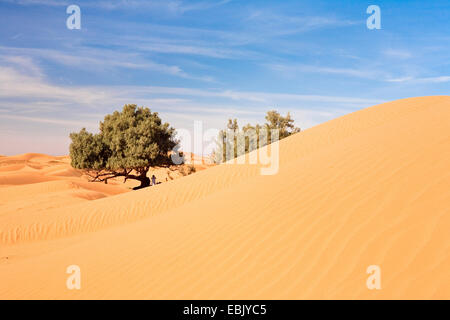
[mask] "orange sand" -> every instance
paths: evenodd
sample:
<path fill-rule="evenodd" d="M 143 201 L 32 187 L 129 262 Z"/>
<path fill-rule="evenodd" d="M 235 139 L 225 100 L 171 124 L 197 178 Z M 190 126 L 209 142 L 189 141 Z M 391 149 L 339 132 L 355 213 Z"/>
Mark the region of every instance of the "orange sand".
<path fill-rule="evenodd" d="M 65 161 L 41 155 L 6 157 L 11 164 L 0 167 L 0 282 L 0 299 L 140 298 L 161 299 L 311 299 L 352 298 L 384 299 L 399 298 L 411 299 L 424 298 L 450 299 L 450 96 L 440 96 L 401 100 L 365 109 L 312 128 L 280 142 L 280 171 L 274 176 L 262 176 L 257 165 L 222 165 L 146 189 L 122 194 L 124 187 L 72 181 L 74 173 L 70 168 L 43 167 L 49 161 Z M 82 290 L 68 290 L 66 269 L 70 264 L 81 267 Z M 368 290 L 366 286 L 368 265 L 380 265 L 382 290 Z"/>

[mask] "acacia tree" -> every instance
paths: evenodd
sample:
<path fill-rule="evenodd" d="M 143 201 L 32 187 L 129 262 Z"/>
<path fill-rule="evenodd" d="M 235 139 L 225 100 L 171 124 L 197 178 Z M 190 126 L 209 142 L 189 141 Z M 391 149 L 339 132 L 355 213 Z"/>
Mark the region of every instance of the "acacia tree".
<path fill-rule="evenodd" d="M 124 182 L 128 179 L 134 179 L 141 182 L 140 188 L 150 186 L 150 180 L 147 176 L 150 167 L 168 167 L 172 164 L 169 153 L 177 144 L 175 137 L 175 130 L 167 123 L 163 123 L 156 111 L 152 113 L 150 109 L 142 107 L 138 107 L 134 104 L 129 104 L 124 106 L 121 112 L 116 111 L 112 114 L 105 116 L 104 121 L 100 123 L 100 132 L 96 134 L 89 133 L 84 127 L 79 133 L 70 133 L 71 142 L 70 148 L 71 164 L 74 168 L 84 170 L 87 175 L 91 177 L 91 181 L 103 181 L 107 183 L 108 179 L 116 177 L 124 177 Z"/>

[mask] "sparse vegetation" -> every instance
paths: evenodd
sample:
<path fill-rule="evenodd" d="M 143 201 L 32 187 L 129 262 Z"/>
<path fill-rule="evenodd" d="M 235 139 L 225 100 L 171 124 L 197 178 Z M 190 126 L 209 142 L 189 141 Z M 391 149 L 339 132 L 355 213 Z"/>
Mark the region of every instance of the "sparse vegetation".
<path fill-rule="evenodd" d="M 194 165 L 186 165 L 188 166 L 184 166 L 182 170 L 182 174 L 186 176 L 187 175 L 188 175 L 192 174 L 196 172 L 196 169 Z"/>
<path fill-rule="evenodd" d="M 275 110 L 267 111 L 266 118 L 266 123 L 262 125 L 258 124 L 255 125 L 247 124 L 240 131 L 237 119 L 229 119 L 227 125 L 227 129 L 220 131 L 217 142 L 217 147 L 212 156 L 214 163 L 220 163 L 226 161 L 224 160 L 232 159 L 266 145 L 271 143 L 273 138 L 270 130 L 277 130 L 278 134 L 278 140 L 280 140 L 301 131 L 302 130 L 294 125 L 294 121 L 289 112 L 283 117 L 280 113 Z"/>

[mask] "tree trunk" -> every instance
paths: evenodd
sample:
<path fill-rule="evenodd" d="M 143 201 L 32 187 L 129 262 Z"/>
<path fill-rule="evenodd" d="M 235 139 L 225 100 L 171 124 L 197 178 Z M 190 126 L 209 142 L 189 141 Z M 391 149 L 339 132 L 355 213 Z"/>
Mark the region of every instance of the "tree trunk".
<path fill-rule="evenodd" d="M 141 181 L 141 183 L 140 187 L 142 188 L 150 186 L 150 177 L 149 179 L 146 175 Z"/>
<path fill-rule="evenodd" d="M 148 187 L 150 186 L 150 178 L 146 177 L 148 176 L 142 176 L 144 177 L 139 177 L 139 179 L 138 179 L 141 183 L 141 185 L 132 189 L 136 190 Z"/>

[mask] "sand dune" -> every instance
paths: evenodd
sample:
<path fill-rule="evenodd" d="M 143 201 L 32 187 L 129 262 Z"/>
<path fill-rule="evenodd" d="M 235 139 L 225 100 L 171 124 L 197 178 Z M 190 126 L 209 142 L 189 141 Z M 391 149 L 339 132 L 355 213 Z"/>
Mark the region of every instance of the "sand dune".
<path fill-rule="evenodd" d="M 258 165 L 222 165 L 151 188 L 101 198 L 107 189 L 89 189 L 87 185 L 61 181 L 58 175 L 41 175 L 40 187 L 20 186 L 19 182 L 34 173 L 18 167 L 21 160 L 40 162 L 65 160 L 44 158 L 40 155 L 23 155 L 10 161 L 11 170 L 0 173 L 0 184 L 4 184 L 1 203 L 10 198 L 7 214 L 0 214 L 0 298 L 37 298 L 68 299 L 72 298 L 239 299 L 364 298 L 375 299 L 398 298 L 450 299 L 450 96 L 407 99 L 371 107 L 322 124 L 280 141 L 280 167 L 277 175 L 261 176 Z M 16 207 L 21 195 L 26 192 L 36 203 L 53 194 L 62 199 L 62 206 L 35 211 Z M 366 286 L 368 265 L 379 265 L 382 273 L 382 290 L 368 290 Z M 68 290 L 66 268 L 70 265 L 81 266 L 82 290 Z M 82 200 L 73 204 L 68 200 L 74 193 Z M 119 186 L 95 184 L 111 190 Z M 41 166 L 53 173 L 60 171 Z"/>
<path fill-rule="evenodd" d="M 39 239 L 41 233 L 63 216 L 70 220 L 79 215 L 76 211 L 82 212 L 85 208 L 76 205 L 128 192 L 140 182 L 130 180 L 125 183 L 119 178 L 110 180 L 108 184 L 87 182 L 90 180 L 81 171 L 73 169 L 70 165 L 70 158 L 66 156 L 56 157 L 42 154 L 28 153 L 20 155 L 5 157 L 0 160 L 0 221 L 0 229 L 6 230 L 10 227 L 9 231 L 4 233 L 8 239 L 21 240 L 23 234 Z M 154 174 L 159 182 L 170 181 L 182 177 L 186 172 L 186 168 L 191 165 L 185 165 L 172 168 L 154 168 L 148 173 L 149 177 Z M 194 166 L 196 170 L 202 170 L 209 166 L 201 164 Z M 26 226 L 40 229 L 40 232 L 28 231 Z M 91 223 L 80 223 L 79 225 L 82 229 Z M 67 230 L 62 230 L 61 235 L 67 236 Z M 82 214 L 83 219 L 90 216 Z M 70 214 L 63 213 L 69 209 Z"/>

